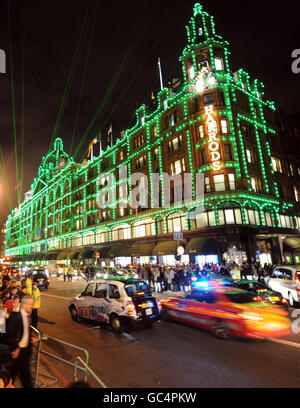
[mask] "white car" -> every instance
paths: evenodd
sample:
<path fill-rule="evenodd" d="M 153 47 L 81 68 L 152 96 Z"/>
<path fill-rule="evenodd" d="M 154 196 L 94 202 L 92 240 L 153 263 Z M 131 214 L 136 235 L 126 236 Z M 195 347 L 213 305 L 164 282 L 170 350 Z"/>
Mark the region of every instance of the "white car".
<path fill-rule="evenodd" d="M 289 304 L 292 308 L 296 303 L 300 302 L 300 268 L 298 267 L 288 265 L 286 266 L 279 266 L 275 268 L 270 278 L 265 278 L 266 284 L 269 288 L 277 292 L 281 293 L 283 297 L 289 301 Z"/>
<path fill-rule="evenodd" d="M 160 319 L 162 308 L 160 301 L 152 295 L 148 284 L 142 280 L 123 277 L 122 278 L 106 279 L 99 279 L 88 283 L 85 289 L 82 293 L 71 299 L 69 307 L 72 319 L 76 321 L 84 319 L 90 319 L 110 324 L 114 332 L 120 333 L 124 327 L 132 324 L 141 325 L 148 328 L 154 322 Z"/>

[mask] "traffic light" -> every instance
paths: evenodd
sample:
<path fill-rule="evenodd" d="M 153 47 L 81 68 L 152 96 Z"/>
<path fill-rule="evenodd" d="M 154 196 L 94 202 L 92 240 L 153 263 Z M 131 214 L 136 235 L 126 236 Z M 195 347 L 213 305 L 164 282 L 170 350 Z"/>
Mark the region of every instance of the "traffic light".
<path fill-rule="evenodd" d="M 181 255 L 177 254 L 175 256 L 175 260 L 178 261 L 182 260 L 181 259 Z"/>

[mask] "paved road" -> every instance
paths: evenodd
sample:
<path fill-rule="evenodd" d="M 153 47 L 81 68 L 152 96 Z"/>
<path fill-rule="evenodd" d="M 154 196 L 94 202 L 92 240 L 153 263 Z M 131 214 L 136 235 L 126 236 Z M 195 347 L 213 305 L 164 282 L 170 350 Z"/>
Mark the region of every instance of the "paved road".
<path fill-rule="evenodd" d="M 285 339 L 290 342 L 286 344 L 267 341 L 234 340 L 224 341 L 215 338 L 207 332 L 177 323 L 169 322 L 159 322 L 150 329 L 138 330 L 119 336 L 104 328 L 99 328 L 96 323 L 76 322 L 71 320 L 68 310 L 68 299 L 75 294 L 80 293 L 85 286 L 85 281 L 64 282 L 56 278 L 52 278 L 49 290 L 42 292 L 42 307 L 40 311 L 40 330 L 51 336 L 87 349 L 90 354 L 90 366 L 109 387 L 165 387 L 170 388 L 199 387 L 300 387 L 300 335 L 291 335 Z M 59 378 L 61 386 L 66 385 L 71 377 L 71 369 L 67 369 L 59 363 L 49 360 L 49 366 Z M 52 342 L 46 342 L 44 349 L 70 360 L 76 355 L 70 349 Z"/>

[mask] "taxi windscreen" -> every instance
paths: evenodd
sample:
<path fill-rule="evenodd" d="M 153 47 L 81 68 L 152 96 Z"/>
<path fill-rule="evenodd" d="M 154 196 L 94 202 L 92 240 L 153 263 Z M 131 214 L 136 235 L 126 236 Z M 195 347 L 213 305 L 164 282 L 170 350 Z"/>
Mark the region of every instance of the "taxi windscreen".
<path fill-rule="evenodd" d="M 225 296 L 230 299 L 231 302 L 241 304 L 249 303 L 253 303 L 255 301 L 255 297 L 253 294 L 245 292 L 233 292 L 231 293 L 226 293 L 226 295 Z"/>
<path fill-rule="evenodd" d="M 142 281 L 137 281 L 139 282 L 135 282 L 128 284 L 125 285 L 125 289 L 128 296 L 132 297 L 133 296 L 137 296 L 140 294 L 150 293 L 150 289 L 148 284 L 146 282 Z"/>

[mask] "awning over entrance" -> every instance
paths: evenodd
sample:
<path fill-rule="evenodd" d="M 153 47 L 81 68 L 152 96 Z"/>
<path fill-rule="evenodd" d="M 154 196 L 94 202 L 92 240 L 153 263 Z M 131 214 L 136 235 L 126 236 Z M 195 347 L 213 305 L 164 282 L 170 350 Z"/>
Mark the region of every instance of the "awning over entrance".
<path fill-rule="evenodd" d="M 218 253 L 218 243 L 215 239 L 203 237 L 198 237 L 196 238 L 192 238 L 189 242 L 186 247 L 186 253 L 198 255 L 214 255 Z"/>
<path fill-rule="evenodd" d="M 108 256 L 112 258 L 117 257 L 130 257 L 130 248 L 126 246 L 117 246 L 112 248 L 111 248 L 108 253 Z"/>
<path fill-rule="evenodd" d="M 44 255 L 40 253 L 35 253 L 37 254 L 33 254 L 31 257 L 31 260 L 35 261 L 39 260 L 43 260 L 44 259 Z"/>
<path fill-rule="evenodd" d="M 154 244 L 148 243 L 150 244 L 137 244 L 133 245 L 130 249 L 130 256 L 134 257 L 147 256 L 152 256 L 152 253 L 154 248 Z"/>
<path fill-rule="evenodd" d="M 79 251 L 74 251 L 67 253 L 67 257 L 66 259 L 70 260 L 74 259 L 78 259 Z"/>
<path fill-rule="evenodd" d="M 291 249 L 291 250 L 298 249 L 300 250 L 300 237 L 286 237 L 283 243 L 284 249 L 288 250 Z"/>
<path fill-rule="evenodd" d="M 157 244 L 154 248 L 152 252 L 152 255 L 156 256 L 167 255 L 176 255 L 176 252 L 178 245 L 177 241 L 165 241 Z"/>
<path fill-rule="evenodd" d="M 78 259 L 90 259 L 94 258 L 95 251 L 90 249 L 85 249 L 81 251 L 78 256 Z"/>
<path fill-rule="evenodd" d="M 55 260 L 57 259 L 59 254 L 57 253 L 48 253 L 44 255 L 43 260 Z"/>
<path fill-rule="evenodd" d="M 32 255 L 30 255 L 26 254 L 28 255 L 23 255 L 22 260 L 26 262 L 33 260 L 32 259 Z"/>
<path fill-rule="evenodd" d="M 99 259 L 105 259 L 109 257 L 109 252 L 111 248 L 109 247 L 103 247 L 99 249 L 95 249 L 97 250 L 95 251 L 99 253 Z"/>
<path fill-rule="evenodd" d="M 23 260 L 23 256 L 21 255 L 17 255 L 19 256 L 14 256 L 10 258 L 10 261 L 13 262 L 22 262 Z"/>
<path fill-rule="evenodd" d="M 63 251 L 61 251 L 58 255 L 57 260 L 63 260 L 67 259 L 67 252 Z"/>

